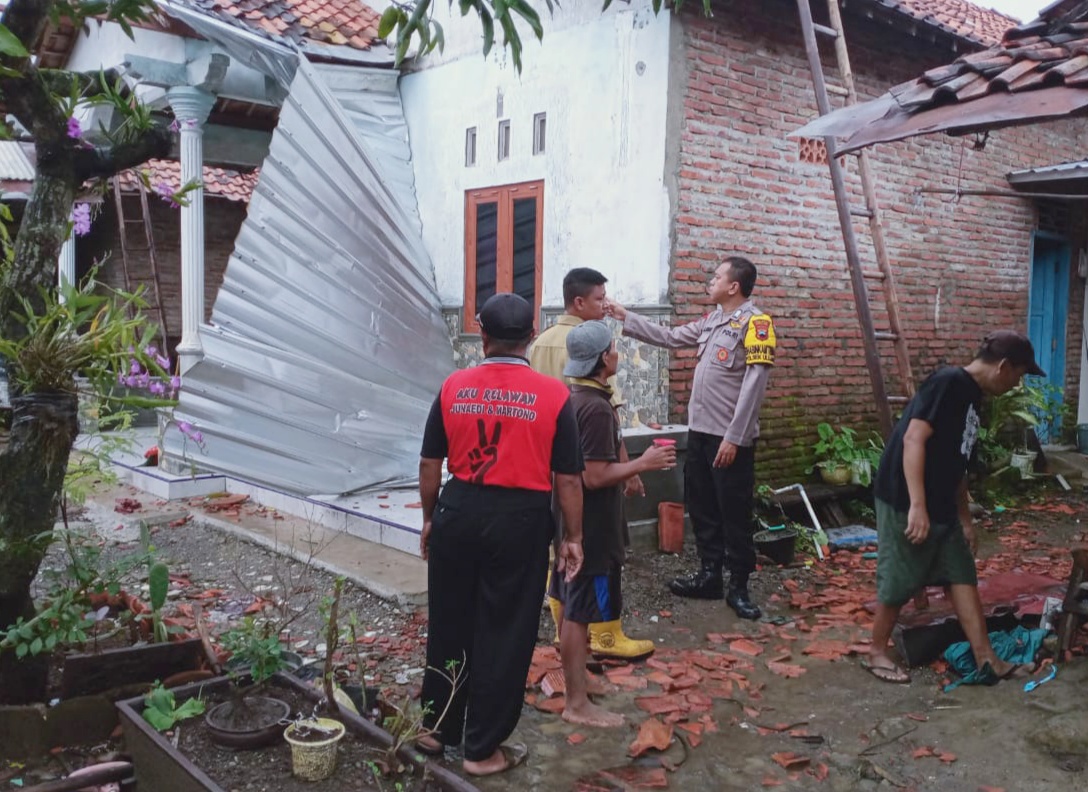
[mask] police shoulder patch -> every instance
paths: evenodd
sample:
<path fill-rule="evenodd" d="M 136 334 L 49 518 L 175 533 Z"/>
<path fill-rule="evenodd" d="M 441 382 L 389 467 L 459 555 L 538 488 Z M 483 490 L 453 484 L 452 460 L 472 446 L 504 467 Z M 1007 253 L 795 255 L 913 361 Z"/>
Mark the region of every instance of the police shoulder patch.
<path fill-rule="evenodd" d="M 769 314 L 754 314 L 749 320 L 744 342 L 747 365 L 755 364 L 774 365 L 774 361 L 776 346 L 776 338 L 772 320 Z"/>

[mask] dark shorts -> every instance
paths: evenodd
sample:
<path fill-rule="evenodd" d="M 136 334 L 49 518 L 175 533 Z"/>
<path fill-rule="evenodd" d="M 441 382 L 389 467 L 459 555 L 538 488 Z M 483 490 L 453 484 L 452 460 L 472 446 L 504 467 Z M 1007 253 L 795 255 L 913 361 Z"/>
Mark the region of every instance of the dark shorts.
<path fill-rule="evenodd" d="M 977 586 L 977 575 L 974 557 L 958 520 L 949 523 L 932 524 L 927 539 L 920 545 L 913 544 L 905 537 L 908 515 L 879 499 L 875 499 L 878 535 L 877 586 L 878 600 L 883 604 L 893 606 L 904 605 L 918 591 L 925 587 L 964 584 Z"/>
<path fill-rule="evenodd" d="M 580 574 L 571 582 L 566 582 L 560 573 L 552 572 L 548 594 L 563 603 L 563 618 L 577 624 L 595 624 L 619 619 L 622 609 L 622 600 L 620 580 L 620 568 L 609 573 L 597 576 Z"/>

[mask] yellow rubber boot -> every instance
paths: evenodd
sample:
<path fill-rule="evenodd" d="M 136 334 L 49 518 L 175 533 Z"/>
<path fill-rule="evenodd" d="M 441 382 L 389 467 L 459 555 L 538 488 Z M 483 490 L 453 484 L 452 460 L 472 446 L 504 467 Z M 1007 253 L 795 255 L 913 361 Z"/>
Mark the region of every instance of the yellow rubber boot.
<path fill-rule="evenodd" d="M 559 627 L 563 614 L 563 605 L 561 601 L 555 598 L 548 596 L 547 601 L 555 626 L 555 634 L 554 641 L 557 645 L 560 641 L 560 636 Z"/>
<path fill-rule="evenodd" d="M 607 622 L 589 624 L 590 650 L 592 654 L 597 655 L 629 660 L 641 659 L 647 657 L 653 653 L 655 649 L 654 643 L 650 640 L 637 640 L 629 638 L 624 634 L 620 619 Z"/>

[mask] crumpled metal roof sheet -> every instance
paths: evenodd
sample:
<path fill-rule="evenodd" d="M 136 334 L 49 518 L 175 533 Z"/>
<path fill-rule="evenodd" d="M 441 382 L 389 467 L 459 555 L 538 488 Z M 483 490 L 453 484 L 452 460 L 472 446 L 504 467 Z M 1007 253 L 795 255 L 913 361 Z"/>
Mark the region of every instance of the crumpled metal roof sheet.
<path fill-rule="evenodd" d="M 35 169 L 22 149 L 21 144 L 15 141 L 0 141 L 0 179 L 16 181 L 33 181 L 35 177 Z"/>
<path fill-rule="evenodd" d="M 199 466 L 301 494 L 338 494 L 415 478 L 423 426 L 442 379 L 453 369 L 452 346 L 441 313 L 431 263 L 423 247 L 403 118 L 393 78 L 355 68 L 357 85 L 346 113 L 315 66 L 303 59 L 292 65 L 277 45 L 236 38 L 232 29 L 186 16 L 185 21 L 276 76 L 291 76 L 290 88 L 214 307 L 211 325 L 200 330 L 206 358 L 186 373 L 175 417 L 189 421 L 206 437 L 206 453 L 199 452 L 174 427 L 166 432 L 163 443 L 171 456 L 186 456 Z M 338 94 L 352 93 L 347 85 L 337 84 Z"/>

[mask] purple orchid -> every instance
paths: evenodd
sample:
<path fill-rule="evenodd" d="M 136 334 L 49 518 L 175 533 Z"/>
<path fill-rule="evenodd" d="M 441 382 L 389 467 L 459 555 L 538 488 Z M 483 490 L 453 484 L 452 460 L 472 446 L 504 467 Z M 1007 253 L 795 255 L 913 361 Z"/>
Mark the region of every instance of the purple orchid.
<path fill-rule="evenodd" d="M 67 120 L 67 136 L 72 139 L 78 140 L 82 138 L 83 132 L 81 125 L 78 119 L 74 117 L 69 117 Z"/>
<path fill-rule="evenodd" d="M 76 236 L 85 236 L 90 232 L 91 226 L 91 216 L 89 203 L 81 203 L 73 206 L 70 217 L 73 224 L 73 231 Z"/>

